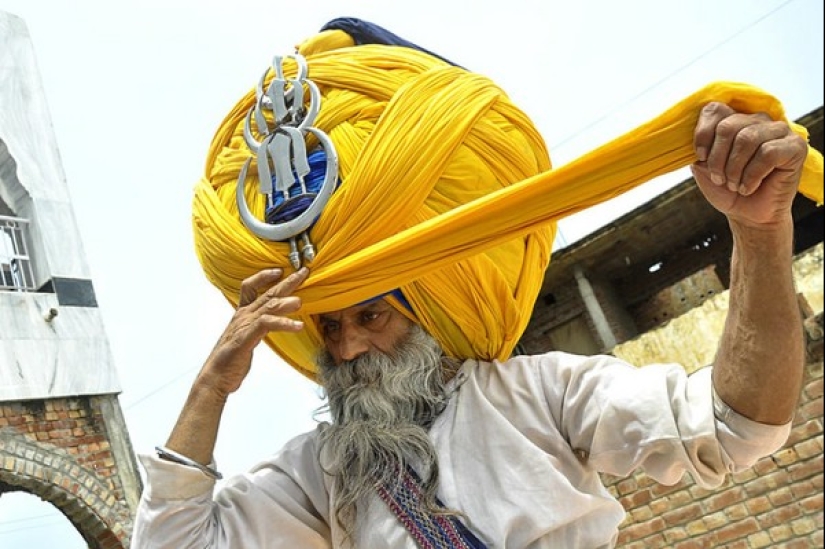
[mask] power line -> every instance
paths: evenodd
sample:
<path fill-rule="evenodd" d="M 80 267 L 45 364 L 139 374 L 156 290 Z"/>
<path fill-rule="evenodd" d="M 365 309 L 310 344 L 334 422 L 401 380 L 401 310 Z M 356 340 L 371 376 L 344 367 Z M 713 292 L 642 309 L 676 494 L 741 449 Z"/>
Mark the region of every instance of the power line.
<path fill-rule="evenodd" d="M 61 521 L 46 521 L 46 522 L 5 530 L 0 529 L 0 536 L 5 535 L 12 534 L 18 532 L 37 528 L 41 528 L 47 526 L 53 526 L 57 525 L 61 523 Z M 4 526 L 8 524 L 14 523 L 16 521 L 9 521 L 7 522 L 0 523 L 0 526 Z M 62 518 L 62 520 L 68 521 L 68 519 Z M 34 518 L 43 518 L 41 517 L 31 517 Z M 22 520 L 27 520 L 25 519 L 19 519 Z"/>
<path fill-rule="evenodd" d="M 633 102 L 670 79 L 713 52 L 771 16 L 795 0 L 787 0 L 770 11 L 716 44 L 690 61 L 678 68 L 674 71 L 657 81 L 590 123 L 561 141 L 554 144 L 551 148 L 559 148 L 573 139 L 607 119 L 622 108 Z"/>
<path fill-rule="evenodd" d="M 50 514 L 46 514 L 44 515 L 40 515 L 32 516 L 24 518 L 9 520 L 0 520 L 0 527 L 10 524 L 29 521 L 39 519 L 48 518 L 52 518 L 55 516 Z"/>
<path fill-rule="evenodd" d="M 131 409 L 169 386 L 177 382 L 184 377 L 190 375 L 196 368 L 190 368 L 173 378 L 145 394 L 141 397 L 125 406 L 124 409 Z"/>

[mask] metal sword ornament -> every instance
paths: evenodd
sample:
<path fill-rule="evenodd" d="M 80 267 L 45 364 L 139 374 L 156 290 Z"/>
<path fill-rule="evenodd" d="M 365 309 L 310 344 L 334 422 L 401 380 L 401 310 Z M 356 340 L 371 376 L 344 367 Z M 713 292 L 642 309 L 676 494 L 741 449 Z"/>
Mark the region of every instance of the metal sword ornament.
<path fill-rule="evenodd" d="M 308 78 L 308 67 L 304 57 L 297 53 L 289 56 L 274 56 L 272 66 L 261 77 L 257 85 L 255 105 L 247 112 L 243 133 L 245 142 L 253 154 L 244 164 L 239 174 L 236 190 L 236 200 L 242 223 L 257 236 L 271 241 L 290 242 L 289 262 L 296 270 L 315 258 L 315 249 L 309 237 L 309 229 L 325 207 L 338 182 L 338 158 L 334 145 L 327 134 L 313 125 L 321 105 L 321 95 L 317 85 Z M 257 160 L 260 192 L 267 197 L 266 219 L 262 221 L 250 212 L 244 193 L 245 181 L 254 156 Z M 307 187 L 306 177 L 311 172 L 305 139 L 308 133 L 314 135 L 326 157 L 325 173 L 320 187 L 313 189 Z M 295 79 L 284 78 L 283 58 L 292 58 L 299 68 Z M 296 217 L 291 215 L 278 222 L 283 213 L 303 202 L 309 203 Z M 275 75 L 265 89 L 265 80 L 271 69 Z M 270 124 L 263 111 L 272 112 Z M 308 107 L 304 103 L 307 90 L 309 95 Z M 261 141 L 256 140 L 255 133 L 261 137 Z"/>

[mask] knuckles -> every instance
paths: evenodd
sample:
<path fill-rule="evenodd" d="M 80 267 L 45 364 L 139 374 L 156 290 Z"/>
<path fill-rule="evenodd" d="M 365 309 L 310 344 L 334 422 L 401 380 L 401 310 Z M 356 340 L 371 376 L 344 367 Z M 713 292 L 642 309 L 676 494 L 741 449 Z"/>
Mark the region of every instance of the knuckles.
<path fill-rule="evenodd" d="M 732 108 L 726 104 L 718 101 L 714 101 L 706 104 L 702 107 L 701 114 L 705 116 L 715 116 L 726 115 L 732 112 L 734 112 Z"/>
<path fill-rule="evenodd" d="M 807 156 L 808 150 L 808 144 L 806 140 L 801 136 L 797 134 L 792 132 L 788 138 L 789 146 L 797 151 L 797 152 L 803 159 Z"/>

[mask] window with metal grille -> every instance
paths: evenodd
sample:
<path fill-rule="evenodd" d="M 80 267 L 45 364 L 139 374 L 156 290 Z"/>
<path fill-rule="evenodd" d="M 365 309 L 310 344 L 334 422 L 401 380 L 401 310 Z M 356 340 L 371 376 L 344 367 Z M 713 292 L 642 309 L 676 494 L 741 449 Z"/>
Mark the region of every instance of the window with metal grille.
<path fill-rule="evenodd" d="M 0 215 L 0 291 L 35 291 L 33 273 L 27 245 L 27 230 L 29 221 L 25 219 Z"/>

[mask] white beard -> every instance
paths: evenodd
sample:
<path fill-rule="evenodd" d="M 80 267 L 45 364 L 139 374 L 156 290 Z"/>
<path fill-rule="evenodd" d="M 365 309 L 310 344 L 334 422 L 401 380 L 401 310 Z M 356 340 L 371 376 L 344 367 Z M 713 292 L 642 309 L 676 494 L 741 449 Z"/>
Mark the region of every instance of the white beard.
<path fill-rule="evenodd" d="M 392 485 L 408 464 L 414 465 L 422 480 L 423 503 L 431 512 L 437 509 L 435 498 L 438 485 L 438 470 L 437 455 L 427 431 L 447 403 L 443 373 L 442 349 L 433 338 L 417 325 L 412 325 L 408 334 L 391 355 L 380 353 L 370 353 L 337 365 L 327 351 L 318 359 L 321 382 L 327 395 L 332 424 L 322 432 L 321 441 L 325 471 L 334 477 L 336 499 L 332 513 L 348 536 L 352 537 L 358 503 L 375 493 L 376 484 Z"/>

